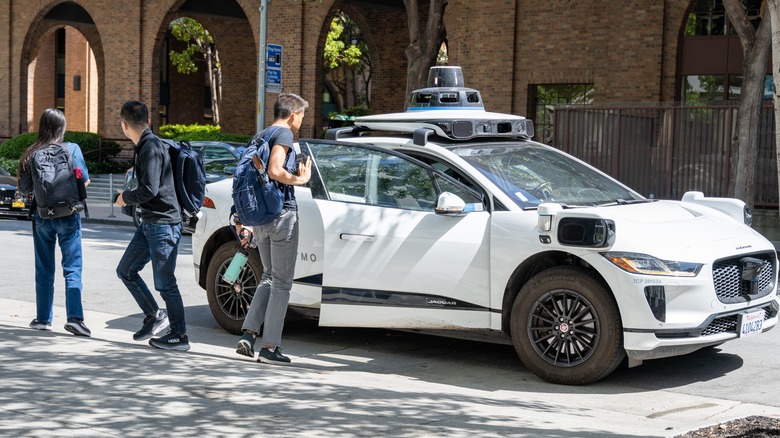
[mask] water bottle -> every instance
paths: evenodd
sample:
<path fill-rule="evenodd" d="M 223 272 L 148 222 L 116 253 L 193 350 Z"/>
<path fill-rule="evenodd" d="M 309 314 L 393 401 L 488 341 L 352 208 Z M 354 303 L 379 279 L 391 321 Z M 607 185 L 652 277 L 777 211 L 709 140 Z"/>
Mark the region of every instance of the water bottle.
<path fill-rule="evenodd" d="M 234 256 L 230 264 L 225 272 L 222 277 L 225 282 L 229 284 L 233 284 L 237 280 L 238 276 L 243 268 L 247 262 L 249 257 L 249 248 L 241 248 Z"/>

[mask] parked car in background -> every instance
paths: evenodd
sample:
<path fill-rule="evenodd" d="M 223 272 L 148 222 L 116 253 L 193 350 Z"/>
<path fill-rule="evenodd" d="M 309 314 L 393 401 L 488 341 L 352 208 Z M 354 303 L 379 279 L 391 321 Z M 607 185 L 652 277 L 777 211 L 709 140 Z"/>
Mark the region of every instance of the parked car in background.
<path fill-rule="evenodd" d="M 24 197 L 18 191 L 17 182 L 17 178 L 13 176 L 7 171 L 0 167 L 0 216 L 14 217 L 22 219 L 28 219 L 32 197 L 28 196 Z"/>
<path fill-rule="evenodd" d="M 241 153 L 244 149 L 244 144 L 235 142 L 203 141 L 191 141 L 190 144 L 194 150 L 202 155 L 206 169 L 206 182 L 207 184 L 222 180 L 231 177 Z M 122 208 L 122 212 L 133 217 L 133 222 L 137 226 L 141 223 L 140 210 L 137 206 L 129 206 L 126 208 Z M 132 167 L 126 171 L 125 178 L 125 189 L 133 188 L 135 183 L 133 169 Z"/>

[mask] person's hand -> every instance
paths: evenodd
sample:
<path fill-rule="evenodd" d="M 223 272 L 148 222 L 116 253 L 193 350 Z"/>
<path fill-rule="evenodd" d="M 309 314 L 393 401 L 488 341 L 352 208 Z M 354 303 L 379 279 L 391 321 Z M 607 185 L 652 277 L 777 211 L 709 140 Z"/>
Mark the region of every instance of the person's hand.
<path fill-rule="evenodd" d="M 123 199 L 123 191 L 118 190 L 117 193 L 117 195 L 114 204 L 120 207 L 122 207 L 126 205 L 126 203 Z"/>
<path fill-rule="evenodd" d="M 308 183 L 311 177 L 311 157 L 306 156 L 306 160 L 298 164 L 298 168 L 297 175 L 300 180 L 299 181 L 301 185 Z"/>

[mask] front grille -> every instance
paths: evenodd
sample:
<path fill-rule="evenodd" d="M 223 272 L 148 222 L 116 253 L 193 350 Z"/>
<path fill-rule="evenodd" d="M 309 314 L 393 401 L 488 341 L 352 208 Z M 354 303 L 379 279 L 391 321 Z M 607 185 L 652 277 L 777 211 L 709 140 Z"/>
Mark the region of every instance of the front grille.
<path fill-rule="evenodd" d="M 738 315 L 731 315 L 715 319 L 705 327 L 701 334 L 703 336 L 725 333 L 736 333 L 737 329 Z M 771 312 L 771 308 L 768 306 L 763 308 L 764 312 L 764 320 L 770 319 L 772 317 Z"/>
<path fill-rule="evenodd" d="M 716 294 L 720 301 L 727 304 L 745 302 L 750 299 L 755 299 L 769 294 L 773 289 L 776 257 L 774 252 L 766 252 L 718 260 L 713 265 L 713 281 Z M 747 258 L 759 259 L 765 262 L 765 267 L 761 270 L 755 289 L 751 285 L 751 281 L 742 280 L 743 260 Z"/>
<path fill-rule="evenodd" d="M 6 201 L 10 201 L 14 199 L 16 191 L 15 190 L 7 189 L 0 189 L 0 200 Z"/>

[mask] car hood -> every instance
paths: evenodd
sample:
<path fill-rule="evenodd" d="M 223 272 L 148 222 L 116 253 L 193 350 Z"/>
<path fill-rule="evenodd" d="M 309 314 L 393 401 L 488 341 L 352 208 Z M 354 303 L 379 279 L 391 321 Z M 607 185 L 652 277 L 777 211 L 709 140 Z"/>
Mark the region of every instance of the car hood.
<path fill-rule="evenodd" d="M 719 257 L 723 255 L 729 255 L 774 249 L 773 245 L 757 231 L 716 209 L 696 204 L 677 201 L 656 201 L 658 202 L 565 210 L 560 213 L 558 217 L 595 217 L 615 221 L 615 238 L 610 250 L 644 253 L 667 259 L 681 259 L 685 257 L 699 259 L 703 255 Z"/>

